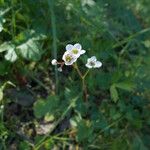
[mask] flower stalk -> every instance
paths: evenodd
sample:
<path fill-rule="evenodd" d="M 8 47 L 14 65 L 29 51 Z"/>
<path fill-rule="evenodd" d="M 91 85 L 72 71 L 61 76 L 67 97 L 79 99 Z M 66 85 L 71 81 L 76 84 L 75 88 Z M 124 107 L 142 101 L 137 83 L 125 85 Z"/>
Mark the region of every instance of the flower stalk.
<path fill-rule="evenodd" d="M 83 97 L 84 101 L 87 102 L 88 100 L 88 94 L 87 87 L 85 82 L 85 78 L 87 75 L 89 71 L 89 68 L 87 71 L 84 75 L 82 74 L 76 62 L 75 63 L 74 65 L 73 65 L 77 72 L 79 76 L 82 81 L 82 85 Z"/>

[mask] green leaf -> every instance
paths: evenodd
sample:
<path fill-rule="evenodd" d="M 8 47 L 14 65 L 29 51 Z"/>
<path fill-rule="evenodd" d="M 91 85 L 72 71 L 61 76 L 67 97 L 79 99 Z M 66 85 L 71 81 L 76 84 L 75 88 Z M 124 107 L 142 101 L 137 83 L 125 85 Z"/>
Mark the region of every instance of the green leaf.
<path fill-rule="evenodd" d="M 47 110 L 44 100 L 38 100 L 34 105 L 34 113 L 37 118 L 42 118 L 47 112 Z"/>
<path fill-rule="evenodd" d="M 29 143 L 26 141 L 24 141 L 19 144 L 19 149 L 24 150 L 31 150 Z"/>
<path fill-rule="evenodd" d="M 3 29 L 3 24 L 5 21 L 4 17 L 3 19 L 3 13 L 5 12 L 0 10 L 0 33 Z"/>
<path fill-rule="evenodd" d="M 10 42 L 6 42 L 1 45 L 0 46 L 0 52 L 8 51 L 7 52 L 5 55 L 5 59 L 8 61 L 12 62 L 16 61 L 17 57 L 17 55 L 15 51 L 15 45 Z"/>
<path fill-rule="evenodd" d="M 17 55 L 14 49 L 9 49 L 5 55 L 5 58 L 7 61 L 14 62 L 17 60 Z"/>
<path fill-rule="evenodd" d="M 7 94 L 8 98 L 16 103 L 20 104 L 22 106 L 29 106 L 33 104 L 35 100 L 35 98 L 28 90 L 24 88 L 16 89 L 14 88 L 9 89 L 7 90 Z"/>
<path fill-rule="evenodd" d="M 18 46 L 17 47 L 18 53 L 24 58 L 28 60 L 36 61 L 40 60 L 42 52 L 41 49 L 41 47 L 38 42 L 39 40 L 43 40 L 47 37 L 44 34 L 36 32 L 33 30 L 24 30 L 26 31 L 22 32 L 16 36 L 15 41 L 16 42 Z"/>
<path fill-rule="evenodd" d="M 126 82 L 124 82 L 116 83 L 115 86 L 121 89 L 129 91 L 133 91 L 135 88 L 136 87 L 134 83 L 132 82 L 127 81 L 129 82 L 124 81 Z"/>
<path fill-rule="evenodd" d="M 27 59 L 28 60 L 38 61 L 41 57 L 41 55 L 40 48 L 38 47 L 40 47 L 37 42 L 32 39 L 27 40 L 25 43 L 24 43 L 18 46 L 17 45 L 17 50 L 18 48 L 19 52 L 23 58 Z"/>
<path fill-rule="evenodd" d="M 5 75 L 10 71 L 10 63 L 4 60 L 0 61 L 0 75 L 4 76 Z"/>
<path fill-rule="evenodd" d="M 58 98 L 55 96 L 50 96 L 45 100 L 41 99 L 39 100 L 34 103 L 34 107 L 33 110 L 34 108 L 34 113 L 37 118 L 41 118 L 47 115 L 47 114 L 51 115 L 49 114 L 53 115 L 56 111 L 58 106 Z"/>
<path fill-rule="evenodd" d="M 110 91 L 111 97 L 113 101 L 113 102 L 117 102 L 119 97 L 118 98 L 118 93 L 116 88 L 113 84 L 110 88 Z"/>
<path fill-rule="evenodd" d="M 0 45 L 0 52 L 3 52 L 11 49 L 15 49 L 15 46 L 10 42 L 4 42 L 4 43 Z"/>
<path fill-rule="evenodd" d="M 82 142 L 80 141 L 86 141 L 90 139 L 91 137 L 92 139 L 92 135 L 93 131 L 91 127 L 90 122 L 83 120 L 82 120 L 78 123 L 77 132 L 77 137 L 78 141 Z"/>

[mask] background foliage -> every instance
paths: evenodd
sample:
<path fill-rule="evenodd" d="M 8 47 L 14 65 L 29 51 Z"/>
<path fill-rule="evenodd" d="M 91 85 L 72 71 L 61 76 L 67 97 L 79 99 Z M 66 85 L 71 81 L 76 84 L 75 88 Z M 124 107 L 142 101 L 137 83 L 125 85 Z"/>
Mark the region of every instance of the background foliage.
<path fill-rule="evenodd" d="M 150 149 L 150 102 L 150 95 L 150 30 L 149 26 L 150 0 L 54 0 L 0 0 L 0 102 L 0 150 L 28 150 L 32 149 L 36 150 L 40 149 L 44 150 L 55 149 L 84 149 L 93 150 L 97 149 L 104 150 L 146 150 Z M 54 57 L 60 59 L 65 49 L 65 45 L 69 43 L 76 43 L 80 42 L 86 51 L 87 55 L 83 56 L 79 62 L 82 71 L 85 71 L 85 63 L 88 56 L 94 55 L 103 62 L 103 67 L 98 70 L 91 70 L 89 76 L 85 79 L 88 86 L 88 102 L 85 103 L 82 98 L 82 93 L 81 84 L 78 77 L 72 67 L 64 67 L 62 73 L 57 72 L 57 68 L 53 68 L 50 63 Z"/>

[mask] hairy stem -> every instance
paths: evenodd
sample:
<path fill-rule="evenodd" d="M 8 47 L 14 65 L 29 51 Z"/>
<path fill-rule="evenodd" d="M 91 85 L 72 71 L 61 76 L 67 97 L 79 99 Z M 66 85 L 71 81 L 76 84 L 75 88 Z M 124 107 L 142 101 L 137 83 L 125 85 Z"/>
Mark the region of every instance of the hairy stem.
<path fill-rule="evenodd" d="M 87 75 L 89 71 L 88 69 L 87 72 L 83 75 L 80 70 L 76 62 L 74 65 L 73 65 L 76 70 L 82 81 L 82 88 L 83 94 L 83 98 L 85 102 L 88 100 L 88 94 L 87 87 L 85 82 L 85 78 Z"/>
<path fill-rule="evenodd" d="M 81 72 L 78 67 L 77 62 L 76 64 L 75 62 L 74 67 L 77 71 L 77 72 L 81 79 L 83 78 L 83 76 Z"/>

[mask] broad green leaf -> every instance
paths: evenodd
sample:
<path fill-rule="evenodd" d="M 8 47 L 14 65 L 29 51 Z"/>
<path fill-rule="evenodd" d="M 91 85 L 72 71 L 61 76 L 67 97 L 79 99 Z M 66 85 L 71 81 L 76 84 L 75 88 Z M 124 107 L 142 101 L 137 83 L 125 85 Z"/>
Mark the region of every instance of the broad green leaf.
<path fill-rule="evenodd" d="M 77 130 L 77 137 L 78 141 L 82 142 L 81 141 L 83 142 L 89 140 L 91 137 L 92 139 L 92 133 L 93 131 L 91 127 L 90 122 L 89 122 L 82 120 L 78 123 Z"/>
<path fill-rule="evenodd" d="M 23 150 L 31 150 L 29 143 L 26 141 L 24 141 L 19 144 L 19 149 L 21 150 L 25 149 Z"/>
<path fill-rule="evenodd" d="M 116 88 L 113 84 L 110 88 L 110 92 L 112 100 L 115 102 L 117 102 L 119 97 L 118 98 L 118 93 Z"/>
<path fill-rule="evenodd" d="M 14 62 L 17 60 L 17 55 L 14 49 L 9 49 L 5 55 L 5 58 L 7 61 Z"/>
<path fill-rule="evenodd" d="M 17 48 L 19 51 L 19 52 L 23 58 L 27 59 L 28 60 L 38 61 L 41 57 L 41 52 L 39 47 L 40 47 L 37 42 L 32 39 L 27 40 L 25 43 L 24 43 L 18 46 Z"/>
<path fill-rule="evenodd" d="M 46 104 L 45 106 L 45 101 L 43 100 L 37 100 L 39 101 L 35 102 L 34 107 L 34 113 L 37 118 L 40 118 L 44 116 L 45 114 L 46 116 L 47 111 Z"/>
<path fill-rule="evenodd" d="M 134 83 L 132 82 L 119 82 L 121 83 L 116 83 L 115 86 L 121 89 L 129 91 L 135 90 L 133 89 L 136 87 Z"/>
<path fill-rule="evenodd" d="M 7 96 L 10 100 L 15 102 L 16 103 L 17 103 L 22 106 L 30 106 L 34 103 L 36 99 L 35 98 L 27 89 L 23 88 L 18 89 L 18 90 L 14 88 L 10 89 L 8 89 L 7 92 Z"/>
<path fill-rule="evenodd" d="M 41 47 L 38 42 L 40 40 L 42 40 L 46 38 L 46 36 L 40 33 L 36 32 L 33 30 L 24 30 L 26 31 L 22 32 L 16 36 L 15 41 L 16 42 L 18 46 L 17 47 L 18 53 L 24 58 L 28 60 L 38 61 L 41 57 L 42 51 L 41 52 Z"/>
<path fill-rule="evenodd" d="M 44 34 L 36 32 L 35 30 L 25 30 L 25 31 L 18 34 L 15 39 L 16 43 L 20 44 L 21 43 L 25 43 L 30 39 L 32 39 L 34 41 L 44 40 L 46 37 Z"/>
<path fill-rule="evenodd" d="M 45 100 L 41 99 L 37 101 L 34 103 L 34 107 L 33 110 L 34 108 L 34 113 L 37 118 L 41 118 L 47 115 L 47 114 L 52 115 L 55 113 L 58 105 L 58 100 L 56 96 L 50 96 Z"/>
<path fill-rule="evenodd" d="M 14 49 L 13 50 L 15 49 L 15 45 L 14 45 L 10 42 L 6 42 L 0 45 L 0 52 L 2 52 L 12 49 L 10 50 Z"/>

